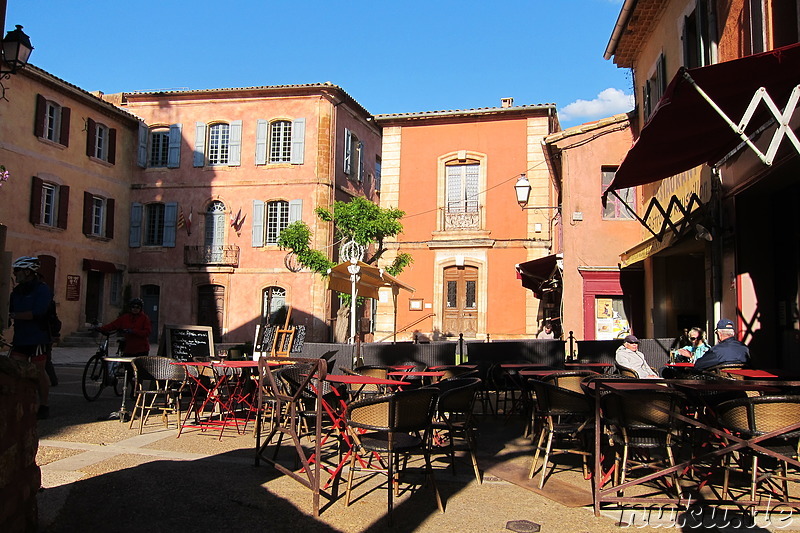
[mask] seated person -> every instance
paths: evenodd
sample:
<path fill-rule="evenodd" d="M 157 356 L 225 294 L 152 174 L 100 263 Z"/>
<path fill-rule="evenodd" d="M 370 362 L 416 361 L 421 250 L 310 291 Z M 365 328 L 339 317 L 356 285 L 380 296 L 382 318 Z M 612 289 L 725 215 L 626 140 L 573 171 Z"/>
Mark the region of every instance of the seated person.
<path fill-rule="evenodd" d="M 709 350 L 710 346 L 706 343 L 703 330 L 698 327 L 694 327 L 689 330 L 688 335 L 689 344 L 678 349 L 678 353 L 685 359 L 675 362 L 688 362 L 695 363 Z"/>
<path fill-rule="evenodd" d="M 543 325 L 543 329 L 537 334 L 537 339 L 555 339 L 555 334 L 553 330 L 553 326 L 551 320 L 546 320 Z"/>
<path fill-rule="evenodd" d="M 749 363 L 750 356 L 748 347 L 734 338 L 735 332 L 734 323 L 728 319 L 720 319 L 717 324 L 715 331 L 718 341 L 718 343 L 709 349 L 695 364 L 695 369 L 707 369 L 719 365 L 729 363 L 737 363 L 745 365 Z"/>
<path fill-rule="evenodd" d="M 636 372 L 638 378 L 643 379 L 659 378 L 659 377 L 653 369 L 648 365 L 642 352 L 638 351 L 639 339 L 633 335 L 629 335 L 624 338 L 623 343 L 616 351 L 615 356 L 615 360 L 618 365 L 632 370 Z"/>

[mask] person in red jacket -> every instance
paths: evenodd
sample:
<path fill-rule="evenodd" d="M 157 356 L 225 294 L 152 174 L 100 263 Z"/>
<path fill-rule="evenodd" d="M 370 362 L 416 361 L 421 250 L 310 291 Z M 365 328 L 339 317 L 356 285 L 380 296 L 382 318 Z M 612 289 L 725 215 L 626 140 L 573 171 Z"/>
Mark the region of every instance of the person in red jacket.
<path fill-rule="evenodd" d="M 152 326 L 150 319 L 143 311 L 143 300 L 139 298 L 133 298 L 129 304 L 129 312 L 123 314 L 115 320 L 103 326 L 95 328 L 98 331 L 106 333 L 116 331 L 123 334 L 124 341 L 123 355 L 126 357 L 136 357 L 148 355 L 150 346 L 149 337 L 151 332 Z"/>

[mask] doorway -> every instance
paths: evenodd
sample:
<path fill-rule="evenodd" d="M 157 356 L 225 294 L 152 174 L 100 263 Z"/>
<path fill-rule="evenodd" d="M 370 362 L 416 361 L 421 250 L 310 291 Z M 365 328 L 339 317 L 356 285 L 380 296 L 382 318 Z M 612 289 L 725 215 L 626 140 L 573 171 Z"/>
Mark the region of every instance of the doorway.
<path fill-rule="evenodd" d="M 444 292 L 442 332 L 446 336 L 457 336 L 460 332 L 466 337 L 475 337 L 477 333 L 478 318 L 477 295 L 478 268 L 469 266 L 444 268 Z"/>
<path fill-rule="evenodd" d="M 159 335 L 159 323 L 160 291 L 160 287 L 156 285 L 143 285 L 141 289 L 142 298 L 144 305 L 143 312 L 150 318 L 152 326 L 151 334 L 149 339 L 151 343 L 157 343 Z"/>
<path fill-rule="evenodd" d="M 215 342 L 220 342 L 222 334 L 224 313 L 224 287 L 219 285 L 203 285 L 198 287 L 198 308 L 197 325 L 211 326 Z"/>
<path fill-rule="evenodd" d="M 210 263 L 218 263 L 222 262 L 223 256 L 223 248 L 225 240 L 225 206 L 223 202 L 216 200 L 211 203 L 207 210 L 205 218 L 205 236 L 204 241 L 207 253 L 205 253 Z"/>
<path fill-rule="evenodd" d="M 92 270 L 87 270 L 87 281 L 85 305 L 85 316 L 88 323 L 100 322 L 102 317 L 102 310 L 101 306 L 104 280 L 104 274 L 100 272 Z"/>

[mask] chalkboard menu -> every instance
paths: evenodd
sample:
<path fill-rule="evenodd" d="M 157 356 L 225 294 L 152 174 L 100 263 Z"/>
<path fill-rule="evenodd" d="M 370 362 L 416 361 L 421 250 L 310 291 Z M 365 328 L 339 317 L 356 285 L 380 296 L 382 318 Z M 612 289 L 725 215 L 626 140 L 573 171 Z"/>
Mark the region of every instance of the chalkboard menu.
<path fill-rule="evenodd" d="M 208 326 L 184 325 L 165 325 L 163 329 L 159 347 L 159 354 L 177 359 L 181 361 L 191 361 L 196 357 L 210 358 L 215 356 L 212 327 Z"/>

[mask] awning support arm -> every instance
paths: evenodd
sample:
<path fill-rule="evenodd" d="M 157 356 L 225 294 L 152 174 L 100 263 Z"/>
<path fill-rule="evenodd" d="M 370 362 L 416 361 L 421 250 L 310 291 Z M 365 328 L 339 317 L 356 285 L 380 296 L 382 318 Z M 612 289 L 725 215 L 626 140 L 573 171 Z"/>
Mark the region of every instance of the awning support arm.
<path fill-rule="evenodd" d="M 634 208 L 628 204 L 625 200 L 618 195 L 616 190 L 607 190 L 606 193 L 610 192 L 614 196 L 630 211 L 638 222 L 643 226 L 660 242 L 664 235 L 660 235 L 651 229 L 645 220 L 640 217 L 636 212 Z"/>
<path fill-rule="evenodd" d="M 726 114 L 694 80 L 685 69 L 681 75 L 698 93 L 744 143 L 751 148 L 758 157 L 765 165 L 770 166 L 784 135 L 786 135 L 800 154 L 800 142 L 794 133 L 788 125 L 800 98 L 800 85 L 796 86 L 792 92 L 783 113 L 779 110 L 763 87 L 759 88 L 753 96 L 740 124 L 735 124 Z M 774 134 L 766 155 L 762 153 L 745 133 L 745 129 L 762 100 L 780 125 Z"/>

